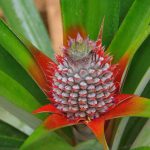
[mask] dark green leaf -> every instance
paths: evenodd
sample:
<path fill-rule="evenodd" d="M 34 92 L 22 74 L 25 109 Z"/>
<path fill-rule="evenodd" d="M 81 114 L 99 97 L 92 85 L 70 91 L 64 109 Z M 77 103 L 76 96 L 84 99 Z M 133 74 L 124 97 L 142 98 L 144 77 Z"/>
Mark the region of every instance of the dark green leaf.
<path fill-rule="evenodd" d="M 125 17 L 132 5 L 135 0 L 120 0 L 120 19 L 119 20 L 120 24 L 121 24 Z"/>
<path fill-rule="evenodd" d="M 27 137 L 28 136 L 23 133 L 19 131 L 13 127 L 9 125 L 8 124 L 3 122 L 0 120 L 0 136 L 6 136 L 10 137 L 17 138 L 24 140 L 27 138 Z"/>
<path fill-rule="evenodd" d="M 121 139 L 121 141 L 119 147 L 120 149 L 126 147 L 126 149 L 129 149 L 137 136 L 140 132 L 140 131 L 143 127 L 147 120 L 147 118 L 143 118 L 133 117 L 135 118 L 130 118 L 124 130 L 124 133 Z"/>
<path fill-rule="evenodd" d="M 18 138 L 14 138 L 7 136 L 1 136 L 0 134 L 0 150 L 8 150 L 9 149 L 14 150 L 16 148 L 17 149 L 18 148 L 22 145 L 24 141 Z"/>
<path fill-rule="evenodd" d="M 142 79 L 142 78 L 146 72 L 146 70 L 147 72 L 150 66 L 149 55 L 150 57 L 150 37 L 148 37 L 143 43 L 139 49 L 136 53 L 131 63 L 127 76 L 126 80 L 124 84 L 123 91 L 123 93 L 133 93 L 136 89 L 138 85 Z"/>
<path fill-rule="evenodd" d="M 150 146 L 150 129 L 149 131 L 150 124 L 150 120 L 148 120 L 145 124 L 142 129 L 137 136 L 132 146 L 130 147 L 133 148 L 141 146 Z"/>
<path fill-rule="evenodd" d="M 9 149 L 13 150 L 12 149 L 14 150 L 15 148 L 18 149 L 21 145 L 23 142 L 27 137 L 24 133 L 21 132 L 9 125 L 5 123 L 0 120 L 0 150 L 11 150 Z"/>

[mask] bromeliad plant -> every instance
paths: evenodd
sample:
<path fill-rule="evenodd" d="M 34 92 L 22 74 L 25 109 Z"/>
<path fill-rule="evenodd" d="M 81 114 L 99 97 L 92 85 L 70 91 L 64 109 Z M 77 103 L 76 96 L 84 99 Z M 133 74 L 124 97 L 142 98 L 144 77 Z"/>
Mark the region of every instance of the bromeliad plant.
<path fill-rule="evenodd" d="M 63 127 L 73 125 L 82 124 L 86 124 L 93 132 L 97 138 L 103 145 L 105 150 L 109 149 L 105 141 L 104 128 L 105 121 L 114 118 L 126 116 L 141 116 L 150 117 L 150 100 L 145 98 L 134 95 L 122 94 L 120 93 L 121 83 L 121 78 L 123 81 L 123 73 L 127 63 L 127 56 L 122 58 L 118 64 L 111 64 L 113 58 L 108 54 L 104 52 L 104 48 L 102 45 L 102 28 L 100 34 L 96 43 L 88 39 L 90 38 L 83 39 L 79 33 L 77 34 L 77 38 L 75 39 L 70 38 L 68 42 L 68 47 L 63 47 L 63 56 L 56 56 L 57 63 L 53 62 L 52 60 L 36 50 L 34 53 L 34 55 L 39 65 L 43 71 L 47 80 L 48 86 L 48 91 L 46 91 L 48 97 L 51 103 L 40 108 L 33 113 L 49 112 L 52 113 L 46 120 L 43 125 L 50 130 L 54 130 Z"/>
<path fill-rule="evenodd" d="M 49 149 L 52 145 L 53 149 L 58 149 L 57 144 L 57 142 L 62 141 L 58 144 L 63 146 L 58 148 L 72 150 L 72 147 L 63 141 L 58 135 L 51 131 L 64 127 L 81 124 L 84 124 L 89 127 L 103 146 L 103 150 L 109 150 L 105 137 L 105 131 L 107 131 L 108 144 L 115 150 L 118 149 L 112 143 L 114 136 L 113 129 L 117 135 L 116 127 L 112 128 L 112 125 L 119 120 L 107 121 L 116 118 L 130 116 L 150 117 L 150 99 L 138 96 L 135 94 L 123 94 L 123 90 L 126 85 L 128 90 L 128 84 L 126 84 L 126 76 L 128 77 L 127 70 L 136 51 L 149 34 L 150 12 L 150 0 L 145 0 L 144 2 L 136 1 L 132 4 L 132 7 L 124 21 L 116 34 L 109 47 L 105 50 L 102 40 L 102 38 L 107 47 L 110 39 L 105 34 L 112 27 L 106 25 L 111 23 L 115 26 L 117 20 L 112 19 L 109 15 L 113 13 L 117 14 L 119 0 L 115 1 L 115 8 L 113 2 L 100 0 L 91 2 L 87 1 L 90 8 L 86 10 L 82 1 L 65 1 L 61 1 L 61 3 L 63 17 L 64 35 L 64 46 L 62 49 L 63 55 L 55 54 L 56 62 L 49 51 L 42 52 L 35 47 L 23 37 L 26 36 L 34 43 L 38 43 L 38 47 L 42 46 L 46 49 L 50 49 L 45 47 L 45 43 L 40 45 L 36 40 L 27 35 L 27 28 L 23 28 L 22 24 L 19 26 L 19 36 L 23 42 L 18 39 L 6 25 L 3 21 L 0 21 L 0 36 L 1 53 L 7 56 L 6 51 L 23 67 L 36 82 L 47 97 L 49 101 L 43 103 L 40 98 L 40 103 L 35 99 L 39 99 L 36 92 L 32 92 L 29 81 L 28 83 L 24 83 L 16 77 L 17 75 L 12 69 L 8 70 L 2 67 L 0 73 L 0 83 L 3 87 L 6 80 L 10 82 L 5 89 L 2 88 L 1 96 L 7 99 L 18 107 L 22 108 L 26 111 L 36 113 L 46 112 L 50 113 L 41 126 L 36 129 L 20 148 L 23 149 Z M 13 27 L 15 22 L 10 19 L 11 15 L 7 9 L 7 4 L 2 0 L 1 5 L 8 20 Z M 13 1 L 9 1 L 8 5 L 12 10 L 15 9 L 15 5 L 20 6 L 28 5 L 33 6 L 32 2 L 26 1 L 14 5 Z M 68 133 L 63 129 L 59 130 L 59 134 L 66 139 L 68 139 Z M 105 14 L 105 24 L 102 23 L 97 40 L 92 40 L 96 37 L 102 19 Z M 109 7 L 106 10 L 102 8 L 103 12 L 97 8 L 100 5 Z M 88 12 L 86 23 L 83 21 L 84 15 Z M 25 91 L 20 85 L 21 83 L 32 95 Z M 15 88 L 21 92 L 19 93 L 12 93 Z M 45 142 L 44 146 L 37 144 L 44 140 Z M 17 16 L 16 21 L 21 20 L 18 14 L 14 14 Z M 11 61 L 15 68 L 15 63 L 10 56 Z M 45 116 L 36 116 L 42 120 Z M 20 78 L 27 81 L 26 76 Z M 1 104 L 5 107 L 5 103 L 2 100 Z M 34 116 L 31 115 L 33 120 L 37 121 Z M 93 16 L 97 18 L 92 22 Z M 6 60 L 2 59 L 3 64 L 8 65 L 4 63 Z M 13 87 L 12 90 L 9 86 L 10 83 Z M 24 31 L 24 35 L 21 34 L 20 31 Z M 25 98 L 23 104 L 21 98 Z M 107 130 L 103 127 L 107 124 Z M 138 27 L 137 24 L 138 20 L 140 22 Z M 18 34 L 18 30 L 14 27 L 15 30 Z M 17 81 L 13 81 L 10 77 L 11 77 Z M 94 16 L 93 15 L 91 12 L 95 12 Z M 130 68 L 129 72 L 133 73 Z M 97 17 L 96 13 L 100 13 Z M 34 30 L 34 27 L 29 27 Z M 142 86 L 143 90 L 146 87 Z M 33 18 L 30 19 L 31 23 Z M 49 139 L 53 140 L 52 143 Z M 117 127 L 120 127 L 118 123 Z M 27 121 L 26 123 L 30 125 Z"/>

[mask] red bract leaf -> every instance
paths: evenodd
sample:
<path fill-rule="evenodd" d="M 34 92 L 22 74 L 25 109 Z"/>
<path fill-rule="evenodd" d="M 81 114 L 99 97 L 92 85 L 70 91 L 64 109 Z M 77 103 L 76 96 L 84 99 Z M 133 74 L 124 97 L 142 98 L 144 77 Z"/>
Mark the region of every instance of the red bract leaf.
<path fill-rule="evenodd" d="M 123 78 L 124 80 L 123 76 L 125 72 L 125 70 L 127 66 L 129 59 L 129 55 L 127 52 L 126 55 L 125 53 L 123 57 L 122 55 L 122 57 L 118 63 L 118 66 L 119 70 L 115 79 L 117 81 L 115 82 L 120 82 L 122 85 Z M 121 85 L 120 84 L 120 86 L 121 86 Z"/>
<path fill-rule="evenodd" d="M 54 71 L 57 66 L 57 64 L 56 64 L 48 57 L 43 53 L 38 50 L 34 47 L 33 47 L 31 52 L 32 52 L 33 55 L 38 63 L 42 70 L 45 75 L 46 79 L 48 79 L 49 81 L 50 75 L 53 75 Z"/>
<path fill-rule="evenodd" d="M 43 74 L 44 74 L 47 81 L 46 88 L 44 89 L 46 94 L 51 98 L 52 96 L 51 97 L 52 92 L 51 94 L 52 88 L 52 81 L 55 70 L 57 66 L 58 65 L 54 62 L 48 57 L 44 54 L 38 50 L 37 50 L 33 45 L 31 49 L 30 47 L 31 51 L 32 55 L 33 55 L 40 67 L 43 72 Z"/>
<path fill-rule="evenodd" d="M 31 74 L 33 78 L 37 83 L 44 93 L 46 94 L 46 92 L 44 91 L 48 90 L 48 86 L 47 81 L 41 69 L 38 65 L 39 64 L 31 63 L 30 62 L 28 69 L 29 73 Z"/>
<path fill-rule="evenodd" d="M 104 150 L 108 150 L 109 149 L 107 145 L 106 138 L 105 140 L 104 126 L 105 120 L 104 120 L 100 118 L 98 119 L 96 119 L 88 122 L 88 121 L 84 123 L 93 131 L 93 132 L 101 144 L 103 145 L 104 149 Z"/>
<path fill-rule="evenodd" d="M 134 97 L 134 95 L 128 94 L 118 94 L 116 95 L 115 96 L 115 100 L 116 104 L 118 104 L 130 98 Z"/>
<path fill-rule="evenodd" d="M 133 96 L 129 98 L 118 104 L 118 105 L 108 112 L 103 116 L 105 120 L 111 119 L 114 118 L 129 116 L 133 116 L 146 117 L 150 117 L 150 99 L 145 98 L 137 96 L 134 96 L 133 94 Z"/>
<path fill-rule="evenodd" d="M 48 112 L 52 113 L 56 113 L 61 114 L 61 112 L 54 106 L 50 104 L 43 106 L 34 111 L 33 110 L 33 114 L 40 113 Z"/>
<path fill-rule="evenodd" d="M 56 130 L 56 129 L 64 127 L 78 124 L 78 120 L 72 120 L 66 119 L 68 118 L 62 115 L 54 114 L 50 115 L 45 121 L 44 124 L 45 128 L 47 128 L 49 130 Z"/>

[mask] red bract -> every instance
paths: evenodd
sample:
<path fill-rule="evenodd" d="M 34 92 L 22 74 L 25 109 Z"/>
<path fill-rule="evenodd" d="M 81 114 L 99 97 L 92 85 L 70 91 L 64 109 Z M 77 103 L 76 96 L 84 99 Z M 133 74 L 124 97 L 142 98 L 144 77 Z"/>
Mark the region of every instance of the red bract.
<path fill-rule="evenodd" d="M 125 94 L 120 94 L 120 82 L 125 68 L 128 60 L 124 57 L 116 64 L 112 64 L 112 57 L 108 54 L 104 52 L 104 48 L 102 46 L 102 29 L 98 38 L 96 42 L 91 41 L 87 38 L 83 39 L 79 33 L 75 39 L 69 39 L 68 46 L 63 48 L 63 56 L 56 56 L 57 63 L 54 62 L 49 58 L 40 52 L 38 51 L 34 51 L 34 55 L 41 68 L 42 69 L 47 81 L 47 87 L 48 87 L 45 91 L 51 103 L 38 109 L 33 113 L 48 112 L 52 113 L 44 123 L 45 127 L 50 130 L 54 130 L 61 127 L 79 124 L 86 124 L 93 132 L 96 136 L 99 141 L 104 145 L 104 149 L 108 149 L 105 139 L 104 132 L 104 124 L 106 120 L 118 117 L 130 115 L 139 115 L 149 106 L 146 106 L 147 100 L 143 98 L 137 96 Z M 148 112 L 145 116 L 149 116 Z"/>

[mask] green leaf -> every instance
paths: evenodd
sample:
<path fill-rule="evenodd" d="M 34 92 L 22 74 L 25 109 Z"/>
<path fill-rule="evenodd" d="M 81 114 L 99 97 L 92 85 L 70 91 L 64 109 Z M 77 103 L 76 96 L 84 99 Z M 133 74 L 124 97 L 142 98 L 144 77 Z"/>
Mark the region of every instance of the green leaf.
<path fill-rule="evenodd" d="M 149 48 L 150 46 L 150 35 L 143 43 L 139 49 L 136 53 L 135 56 L 134 56 L 129 69 L 126 80 L 125 81 L 123 89 L 123 93 L 133 93 L 136 89 L 142 79 L 142 78 L 146 72 L 147 72 L 149 67 L 150 67 L 150 61 L 146 61 L 149 60 L 150 52 Z M 149 76 L 148 76 L 149 79 L 146 80 L 149 80 L 150 78 Z M 141 93 L 136 93 L 139 94 Z"/>
<path fill-rule="evenodd" d="M 75 139 L 73 131 L 73 128 L 70 126 L 62 128 L 61 128 L 55 131 L 56 134 L 57 132 L 57 134 L 65 139 L 65 141 L 72 145 L 74 145 Z"/>
<path fill-rule="evenodd" d="M 107 47 L 111 41 L 114 35 L 118 29 L 119 21 L 119 16 L 120 4 L 119 0 L 99 0 L 92 0 L 94 1 L 89 0 L 85 9 L 86 19 L 85 27 L 90 38 L 96 40 L 97 37 L 99 32 L 103 17 L 105 19 L 104 22 L 103 40 L 103 44 Z M 84 4 L 85 6 L 85 3 Z"/>
<path fill-rule="evenodd" d="M 149 131 L 150 124 L 150 120 L 148 120 L 145 124 L 142 129 L 136 137 L 136 138 L 132 146 L 131 147 L 131 148 L 135 148 L 141 146 L 150 146 L 150 129 Z"/>
<path fill-rule="evenodd" d="M 103 38 L 103 42 L 105 46 L 109 46 L 108 45 L 113 37 L 118 28 L 119 22 L 119 0 L 94 0 L 87 0 L 85 4 L 85 1 L 83 0 L 76 0 L 72 1 L 68 0 L 62 0 L 61 3 L 62 12 L 64 29 L 64 34 L 68 30 L 73 27 L 81 27 L 81 29 L 85 30 L 85 31 L 90 38 L 94 40 L 97 38 L 102 21 L 102 20 L 105 16 L 105 21 Z"/>
<path fill-rule="evenodd" d="M 36 109 L 40 107 L 41 106 L 39 102 L 37 102 L 37 101 L 27 90 L 14 80 L 11 78 L 6 74 L 1 71 L 0 72 L 0 96 L 5 98 L 8 101 L 18 107 L 28 112 L 31 112 Z M 1 98 L 1 106 L 5 105 L 6 105 L 2 100 Z M 2 104 L 3 102 L 3 105 Z"/>
<path fill-rule="evenodd" d="M 11 149 L 15 150 L 16 148 L 16 150 L 21 146 L 24 141 L 18 138 L 15 138 L 7 136 L 1 136 L 0 134 L 0 150 L 13 150 Z"/>
<path fill-rule="evenodd" d="M 114 127 L 113 129 L 115 133 L 114 134 L 114 138 L 112 135 L 111 142 L 112 146 L 111 147 L 112 150 L 117 150 L 119 146 L 121 139 L 122 136 L 125 130 L 125 128 L 129 119 L 129 117 L 125 117 L 127 118 L 119 119 L 115 120 L 116 123 L 118 120 L 119 123 L 117 125 L 117 129 L 114 130 Z"/>
<path fill-rule="evenodd" d="M 125 17 L 132 5 L 135 0 L 120 0 L 120 16 L 119 20 L 120 24 L 121 24 Z"/>
<path fill-rule="evenodd" d="M 79 144 L 75 147 L 75 150 L 102 150 L 103 148 L 101 144 L 100 146 L 100 144 L 97 140 L 93 139 L 91 140 L 90 140 L 83 142 Z"/>
<path fill-rule="evenodd" d="M 27 137 L 27 135 L 26 135 L 13 127 L 6 123 L 0 120 L 0 135 L 2 136 L 6 136 L 16 138 L 20 138 L 18 139 L 25 140 Z"/>
<path fill-rule="evenodd" d="M 84 6 L 83 4 L 83 0 L 80 0 L 76 1 L 78 0 L 73 1 L 67 0 L 62 0 L 61 3 L 62 14 L 63 20 L 64 30 L 66 30 L 71 27 L 74 26 L 79 25 L 83 26 L 84 24 L 83 18 L 85 14 L 84 12 L 85 10 L 83 6 Z M 80 7 L 80 11 L 79 9 Z"/>
<path fill-rule="evenodd" d="M 38 127 L 41 122 L 42 121 L 36 118 L 36 117 L 29 113 L 28 113 L 22 109 L 19 108 L 12 104 L 6 99 L 0 97 L 0 119 L 4 122 L 9 124 L 17 129 L 22 132 L 26 134 L 26 135 L 30 135 L 33 131 L 33 130 Z"/>
<path fill-rule="evenodd" d="M 19 36 L 20 37 L 24 36 L 30 41 L 39 49 L 50 57 L 53 58 L 53 52 L 50 43 L 49 39 L 42 21 L 35 7 L 33 0 L 1 0 L 0 3 L 5 16 L 9 24 L 12 28 Z"/>
<path fill-rule="evenodd" d="M 27 136 L 11 126 L 5 123 L 0 120 L 0 149 L 2 150 L 17 149 L 21 146 L 23 142 L 27 137 Z"/>
<path fill-rule="evenodd" d="M 45 127 L 41 126 L 37 128 L 33 133 L 25 142 L 20 149 L 21 150 L 37 149 L 40 150 L 49 150 L 51 148 L 53 150 L 73 150 L 73 147 L 67 143 L 66 143 L 64 139 L 59 136 L 54 132 L 49 132 Z"/>
<path fill-rule="evenodd" d="M 48 101 L 46 100 L 46 96 L 44 94 L 37 85 L 34 81 L 26 72 L 16 61 L 12 56 L 8 54 L 6 50 L 0 46 L 0 70 L 8 75 L 19 83 L 31 93 L 36 99 L 37 100 L 41 103 L 39 104 L 43 104 L 43 105 L 47 103 Z"/>
<path fill-rule="evenodd" d="M 142 147 L 140 147 L 133 149 L 130 150 L 150 150 L 150 147 L 146 146 Z"/>
<path fill-rule="evenodd" d="M 141 129 L 140 131 L 134 140 L 134 142 L 131 148 L 134 148 L 140 146 L 150 146 L 150 133 L 149 129 L 150 123 L 150 119 L 144 124 L 143 125 L 142 131 Z M 148 97 L 150 98 L 150 87 L 149 89 L 150 85 L 150 80 L 149 82 L 144 90 L 144 92 L 142 94 L 143 96 Z M 140 124 L 139 120 L 138 119 L 138 124 Z"/>
<path fill-rule="evenodd" d="M 150 85 L 150 79 L 149 81 L 144 89 L 143 94 L 142 92 L 142 96 L 149 98 L 150 98 L 150 87 L 149 89 Z"/>
<path fill-rule="evenodd" d="M 25 46 L 8 27 L 4 24 L 2 20 L 0 20 L 0 44 L 8 53 L 14 57 L 19 64 L 30 74 L 42 89 L 46 89 L 46 87 L 47 83 L 43 74 L 40 68 L 29 51 Z"/>
<path fill-rule="evenodd" d="M 108 50 L 113 56 L 114 54 L 114 62 L 118 62 L 120 59 L 125 53 L 131 57 L 132 57 L 135 52 L 142 43 L 145 40 L 149 33 L 150 14 L 150 1 L 148 0 L 142 1 L 136 0 L 133 4 L 128 13 L 126 17 L 121 25 L 112 42 Z"/>
<path fill-rule="evenodd" d="M 9 99 L 10 99 L 10 101 L 18 106 L 18 107 L 23 109 L 29 112 L 31 112 L 35 109 L 36 109 L 41 106 L 40 105 L 30 93 L 14 80 L 7 75 L 1 71 L 0 72 L 0 95 Z"/>
<path fill-rule="evenodd" d="M 137 137 L 144 125 L 147 121 L 147 119 L 146 118 L 142 118 L 134 117 L 132 118 L 126 118 L 127 120 L 126 124 L 124 124 L 125 128 L 122 130 L 124 131 L 120 141 L 119 148 L 117 149 L 121 148 L 120 149 L 124 147 L 124 145 L 127 149 L 131 149 L 130 148 L 136 137 Z M 124 119 L 121 121 L 122 122 Z"/>

